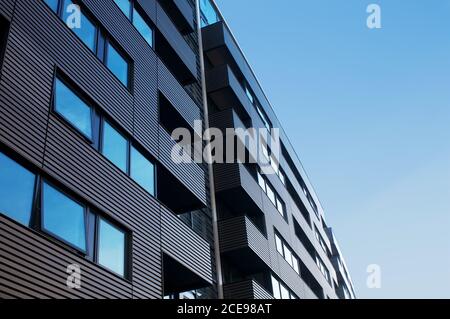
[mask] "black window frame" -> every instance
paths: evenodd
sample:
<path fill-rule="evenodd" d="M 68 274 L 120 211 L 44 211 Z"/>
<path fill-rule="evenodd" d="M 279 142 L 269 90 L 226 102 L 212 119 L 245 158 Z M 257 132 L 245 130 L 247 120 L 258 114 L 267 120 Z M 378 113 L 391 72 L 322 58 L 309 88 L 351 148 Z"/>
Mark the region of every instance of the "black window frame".
<path fill-rule="evenodd" d="M 134 90 L 134 61 L 118 43 L 113 38 L 98 21 L 90 11 L 85 6 L 80 0 L 70 0 L 75 4 L 79 6 L 82 13 L 96 28 L 95 43 L 95 48 L 93 50 L 81 40 L 77 34 L 72 29 L 68 28 L 80 41 L 89 51 L 93 53 L 113 76 L 132 94 Z M 111 43 L 115 49 L 122 57 L 126 61 L 128 66 L 127 85 L 126 85 L 107 67 L 106 56 L 107 47 L 108 43 Z M 66 27 L 68 27 L 63 19 L 63 4 L 65 0 L 58 0 L 58 9 L 56 13 L 52 10 L 44 0 L 41 1 L 55 14 L 56 14 Z"/>
<path fill-rule="evenodd" d="M 39 168 L 33 166 L 16 153 L 0 145 L 0 152 L 14 162 L 26 169 L 31 173 L 35 175 L 35 180 L 33 192 L 33 198 L 30 221 L 29 225 L 25 225 L 6 215 L 0 212 L 1 216 L 21 227 L 29 229 L 41 235 L 46 239 L 54 243 L 94 264 L 98 267 L 128 282 L 132 282 L 132 271 L 131 267 L 133 262 L 132 249 L 133 233 L 129 228 L 118 222 L 109 215 L 102 213 L 78 195 L 68 187 L 55 180 L 50 176 L 43 174 Z M 78 204 L 83 207 L 84 213 L 85 243 L 86 249 L 84 250 L 77 246 L 62 238 L 58 235 L 44 228 L 44 213 L 43 209 L 44 201 L 44 194 L 43 189 L 44 183 L 48 185 Z M 96 256 L 99 244 L 97 236 L 97 224 L 99 219 L 103 219 L 119 230 L 124 233 L 125 237 L 124 248 L 125 248 L 124 257 L 124 274 L 123 276 L 104 266 L 99 264 Z"/>
<path fill-rule="evenodd" d="M 87 224 L 88 216 L 88 207 L 69 192 L 63 189 L 52 182 L 44 178 L 41 178 L 39 188 L 39 199 L 40 203 L 39 216 L 39 230 L 44 233 L 54 238 L 63 243 L 82 255 L 86 256 L 88 252 L 88 243 L 87 238 L 88 222 Z M 58 235 L 44 227 L 45 216 L 44 205 L 44 184 L 46 184 L 65 196 L 74 202 L 83 207 L 84 229 L 84 234 L 85 248 L 84 250 Z"/>
<path fill-rule="evenodd" d="M 128 16 L 124 13 L 115 0 L 111 0 L 123 16 L 124 15 L 131 24 L 142 38 L 152 49 L 152 50 L 156 52 L 156 38 L 157 32 L 155 24 L 153 22 L 148 16 L 145 11 L 136 0 L 129 0 L 130 6 L 130 11 Z M 136 10 L 137 11 L 144 21 L 152 31 L 152 42 L 151 46 L 148 42 L 134 24 L 134 10 Z"/>
<path fill-rule="evenodd" d="M 131 145 L 132 143 L 130 139 L 127 135 L 123 133 L 119 126 L 115 124 L 115 123 L 105 116 L 101 116 L 100 122 L 99 145 L 98 152 L 105 158 L 113 165 L 128 176 L 130 176 L 131 154 Z M 105 123 L 106 123 L 125 139 L 127 143 L 126 158 L 126 172 L 123 171 L 103 153 L 104 151 Z"/>
<path fill-rule="evenodd" d="M 122 278 L 131 279 L 132 275 L 132 269 L 131 271 L 132 264 L 131 260 L 132 256 L 132 238 L 130 232 L 124 228 L 120 226 L 110 218 L 99 214 L 95 214 L 94 235 L 96 244 L 94 248 L 93 255 L 93 259 L 94 263 L 103 269 L 108 271 Z M 123 276 L 99 262 L 99 257 L 100 243 L 99 239 L 100 235 L 100 221 L 102 220 L 106 222 L 124 234 L 124 272 Z"/>
<path fill-rule="evenodd" d="M 59 118 L 68 125 L 80 135 L 93 146 L 98 139 L 95 132 L 96 130 L 96 113 L 95 108 L 89 98 L 84 94 L 80 88 L 63 73 L 59 69 L 55 69 L 52 90 L 51 100 L 50 104 L 51 112 Z M 88 136 L 74 124 L 63 114 L 57 110 L 56 105 L 57 101 L 56 96 L 56 82 L 57 80 L 61 81 L 68 89 L 88 106 L 90 110 L 91 133 L 91 137 Z"/>

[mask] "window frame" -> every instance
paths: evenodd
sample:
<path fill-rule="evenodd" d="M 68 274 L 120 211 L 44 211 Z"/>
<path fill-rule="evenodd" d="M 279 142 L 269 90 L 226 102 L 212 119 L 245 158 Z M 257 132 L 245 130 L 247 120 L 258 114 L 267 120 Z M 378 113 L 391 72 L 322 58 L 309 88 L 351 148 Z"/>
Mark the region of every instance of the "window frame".
<path fill-rule="evenodd" d="M 123 279 L 127 280 L 131 280 L 131 269 L 130 271 L 131 263 L 131 236 L 128 230 L 120 226 L 116 223 L 112 221 L 108 218 L 99 214 L 95 214 L 95 224 L 94 228 L 95 232 L 94 239 L 95 237 L 95 245 L 93 253 L 93 259 L 96 265 L 109 272 Z M 117 230 L 124 234 L 124 261 L 123 259 L 124 274 L 122 275 L 118 273 L 104 265 L 100 263 L 99 259 L 100 251 L 100 223 L 102 220 Z"/>
<path fill-rule="evenodd" d="M 39 217 L 39 230 L 51 237 L 68 246 L 87 258 L 89 246 L 88 239 L 88 210 L 89 210 L 87 206 L 81 202 L 69 192 L 62 188 L 57 186 L 52 182 L 45 178 L 41 178 L 39 188 L 40 192 L 39 197 L 40 202 Z M 77 204 L 83 208 L 84 233 L 85 249 L 79 247 L 51 231 L 45 228 L 44 223 L 45 219 L 44 200 L 44 184 L 46 184 L 52 188 Z"/>
<path fill-rule="evenodd" d="M 116 2 L 117 1 L 113 0 L 113 2 L 121 13 L 122 14 L 127 18 L 131 24 L 136 30 L 146 43 L 155 51 L 156 39 L 155 41 L 156 35 L 156 29 L 154 24 L 145 12 L 145 10 L 143 10 L 138 2 L 134 0 L 128 0 L 128 1 L 130 5 L 130 11 L 128 16 L 126 15 Z M 152 31 L 152 44 L 149 43 L 135 25 L 134 17 L 134 13 L 135 9 L 142 19 Z"/>
<path fill-rule="evenodd" d="M 103 63 L 105 66 L 118 81 L 131 92 L 133 85 L 132 86 L 133 79 L 132 75 L 133 63 L 126 53 L 122 49 L 116 42 L 109 37 L 104 37 L 103 41 L 104 45 L 102 53 L 103 57 L 102 58 Z M 127 84 L 123 83 L 121 79 L 114 73 L 108 65 L 109 53 L 109 48 L 110 46 L 114 49 L 125 62 L 127 66 L 127 80 L 126 78 Z"/>
<path fill-rule="evenodd" d="M 93 144 L 95 140 L 95 135 L 94 131 L 95 125 L 95 112 L 94 108 L 92 104 L 78 88 L 77 86 L 72 84 L 62 72 L 57 69 L 54 74 L 52 93 L 51 102 L 51 111 L 68 125 L 78 133 L 86 140 L 91 144 Z M 90 109 L 90 127 L 91 135 L 90 137 L 86 134 L 73 123 L 63 114 L 57 110 L 56 85 L 58 80 L 64 85 Z"/>
<path fill-rule="evenodd" d="M 130 176 L 131 149 L 131 142 L 129 138 L 125 135 L 124 135 L 120 129 L 116 129 L 118 127 L 109 120 L 103 116 L 101 119 L 100 129 L 99 148 L 99 152 L 103 156 L 111 163 L 117 168 L 128 176 Z M 126 157 L 126 167 L 124 172 L 120 167 L 119 167 L 110 159 L 104 154 L 104 150 L 105 128 L 105 124 L 107 124 L 114 130 L 125 140 L 127 144 Z"/>

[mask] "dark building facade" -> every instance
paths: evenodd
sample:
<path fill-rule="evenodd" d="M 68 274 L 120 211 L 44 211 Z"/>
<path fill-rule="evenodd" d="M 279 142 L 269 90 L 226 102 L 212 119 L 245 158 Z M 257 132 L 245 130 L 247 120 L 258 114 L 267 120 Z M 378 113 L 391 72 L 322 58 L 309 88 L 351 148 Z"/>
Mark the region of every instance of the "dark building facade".
<path fill-rule="evenodd" d="M 279 123 L 256 78 L 214 3 L 202 0 L 0 0 L 0 298 L 302 298 L 354 298 L 351 280 L 332 230 L 326 226 L 320 204 L 287 137 L 281 133 L 281 154 L 276 174 L 262 175 L 257 164 L 208 164 L 173 161 L 181 147 L 171 135 L 175 128 L 184 128 L 194 136 L 201 137 L 208 126 L 220 128 L 279 127 Z M 266 142 L 267 156 L 271 157 L 270 142 Z"/>

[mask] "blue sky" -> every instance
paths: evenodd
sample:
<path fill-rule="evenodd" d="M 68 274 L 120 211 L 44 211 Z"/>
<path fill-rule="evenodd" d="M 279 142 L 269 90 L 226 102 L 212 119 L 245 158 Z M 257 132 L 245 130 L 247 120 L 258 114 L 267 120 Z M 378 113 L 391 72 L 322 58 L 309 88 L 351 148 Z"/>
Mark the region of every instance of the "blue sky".
<path fill-rule="evenodd" d="M 216 0 L 259 78 L 279 118 L 305 166 L 325 209 L 327 222 L 334 227 L 352 275 L 358 298 L 450 298 L 450 0 L 409 0 L 366 1 L 362 0 L 287 0 L 272 1 L 250 0 Z M 380 4 L 382 12 L 382 30 L 368 30 L 366 7 L 372 3 Z M 366 267 L 371 264 L 379 264 L 382 270 L 382 289 L 368 289 L 366 285 Z"/>

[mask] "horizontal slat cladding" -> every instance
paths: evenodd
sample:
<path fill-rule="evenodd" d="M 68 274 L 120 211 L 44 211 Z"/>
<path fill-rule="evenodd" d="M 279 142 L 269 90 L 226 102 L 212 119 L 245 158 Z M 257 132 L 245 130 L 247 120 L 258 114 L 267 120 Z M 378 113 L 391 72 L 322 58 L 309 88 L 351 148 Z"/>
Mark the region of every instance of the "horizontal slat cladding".
<path fill-rule="evenodd" d="M 239 168 L 241 181 L 241 185 L 242 187 L 252 199 L 254 201 L 261 211 L 264 211 L 264 207 L 262 199 L 262 196 L 266 196 L 265 195 L 261 188 L 253 177 L 245 166 L 241 164 L 236 164 Z"/>
<path fill-rule="evenodd" d="M 52 116 L 49 123 L 47 148 L 44 168 L 55 177 L 77 191 L 82 196 L 91 203 L 103 211 L 112 215 L 115 219 L 128 226 L 133 233 L 133 280 L 134 287 L 138 287 L 146 292 L 148 297 L 157 298 L 161 296 L 160 278 L 161 274 L 160 240 L 159 242 L 160 226 L 159 204 L 146 192 L 90 146 L 76 133 L 57 118 Z M 140 276 L 146 280 L 136 280 Z"/>
<path fill-rule="evenodd" d="M 0 255 L 0 293 L 8 294 L 12 297 L 33 298 L 128 298 L 132 298 L 132 288 L 130 283 L 112 274 L 98 266 L 71 252 L 57 244 L 50 241 L 38 234 L 5 218 L 0 215 L 0 251 L 3 251 Z M 67 267 L 73 264 L 79 265 L 81 269 L 81 289 L 69 289 L 66 283 L 68 275 Z"/>
<path fill-rule="evenodd" d="M 238 217 L 219 221 L 220 249 L 222 253 L 234 250 L 245 248 L 249 246 L 249 240 L 245 222 L 245 216 Z"/>
<path fill-rule="evenodd" d="M 224 296 L 225 300 L 226 299 L 251 300 L 254 299 L 254 293 L 253 288 L 252 281 L 247 281 L 239 282 L 235 283 L 225 284 L 223 288 Z"/>
<path fill-rule="evenodd" d="M 273 299 L 273 296 L 268 292 L 261 286 L 256 282 L 252 280 L 246 281 L 227 284 L 224 285 L 224 295 L 225 299 L 241 299 L 245 300 L 256 299 Z"/>
<path fill-rule="evenodd" d="M 224 164 L 214 164 L 214 173 L 215 189 L 217 193 L 238 187 L 240 186 L 241 179 L 240 178 L 240 173 L 238 165 L 232 164 L 222 163 Z"/>
<path fill-rule="evenodd" d="M 162 249 L 169 255 L 181 263 L 193 272 L 199 275 L 208 282 L 212 283 L 211 250 L 210 246 L 206 241 L 196 234 L 188 227 L 176 216 L 171 212 L 163 208 L 162 208 L 161 212 L 162 224 L 161 222 L 162 232 Z"/>
<path fill-rule="evenodd" d="M 156 22 L 158 28 L 169 43 L 193 75 L 197 79 L 197 63 L 196 57 L 194 53 L 183 37 L 179 32 L 176 27 L 160 5 L 159 3 L 156 4 L 157 12 L 157 24 Z"/>
<path fill-rule="evenodd" d="M 134 105 L 130 106 L 130 110 L 134 109 L 134 111 L 132 119 L 134 123 L 134 137 L 155 157 L 157 157 L 158 151 L 158 131 L 157 127 L 159 115 L 158 112 L 158 59 L 155 52 L 126 17 L 112 1 L 83 0 L 85 4 L 93 13 L 112 36 L 127 53 L 133 61 L 133 83 Z M 156 9 L 154 1 L 146 1 L 145 8 L 150 12 Z"/>
<path fill-rule="evenodd" d="M 4 0 L 0 1 L 0 13 L 9 19 L 10 19 L 13 13 L 14 6 L 15 0 Z"/>
<path fill-rule="evenodd" d="M 272 295 L 258 283 L 254 281 L 253 282 L 253 287 L 254 295 L 254 299 L 274 299 Z"/>
<path fill-rule="evenodd" d="M 245 218 L 245 222 L 248 239 L 248 244 L 251 249 L 270 267 L 271 265 L 271 261 L 269 249 L 268 240 L 256 227 L 248 218 Z"/>
<path fill-rule="evenodd" d="M 122 127 L 131 132 L 133 127 L 133 97 L 123 84 L 100 61 L 64 23 L 40 0 L 21 0 L 17 2 L 14 23 L 20 24 L 21 32 L 17 31 L 17 36 L 27 41 L 27 47 L 32 43 L 36 43 L 36 49 L 39 53 L 38 58 L 44 60 L 50 60 L 48 65 L 44 65 L 46 69 L 52 68 L 55 63 L 76 83 L 85 94 L 95 101 L 97 105 L 107 113 L 115 118 Z"/>
<path fill-rule="evenodd" d="M 195 163 L 176 163 L 172 157 L 172 150 L 175 148 L 181 149 L 180 148 L 167 132 L 162 128 L 160 128 L 160 157 L 161 163 L 169 169 L 189 191 L 191 191 L 205 206 L 207 202 L 206 195 L 206 186 L 205 173 L 200 166 Z M 173 153 L 178 154 L 178 151 Z"/>
<path fill-rule="evenodd" d="M 49 65 L 45 58 L 41 60 L 37 58 L 37 53 L 43 51 L 34 41 L 30 41 L 22 34 L 27 33 L 20 25 L 20 19 L 15 19 L 11 26 L 8 44 L 4 59 L 0 89 L 0 122 L 0 136 L 3 142 L 13 147 L 35 163 L 41 165 L 43 155 L 45 135 L 51 89 L 53 67 L 44 68 Z"/>
<path fill-rule="evenodd" d="M 159 88 L 163 94 L 175 108 L 179 112 L 189 125 L 194 128 L 194 121 L 202 121 L 203 119 L 200 109 L 179 83 L 163 62 L 162 63 L 159 59 L 158 64 Z"/>

